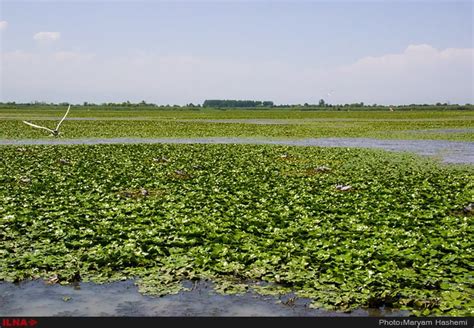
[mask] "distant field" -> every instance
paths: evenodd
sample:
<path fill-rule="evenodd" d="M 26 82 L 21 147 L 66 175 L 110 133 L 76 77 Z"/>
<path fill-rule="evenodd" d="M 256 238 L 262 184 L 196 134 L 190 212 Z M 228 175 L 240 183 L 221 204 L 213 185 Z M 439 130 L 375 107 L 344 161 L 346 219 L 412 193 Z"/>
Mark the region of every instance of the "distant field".
<path fill-rule="evenodd" d="M 62 127 L 62 138 L 111 138 L 115 137 L 146 138 L 181 137 L 250 137 L 273 138 L 364 137 L 387 139 L 426 139 L 464 141 L 474 141 L 474 111 L 405 111 L 401 112 L 377 111 L 331 111 L 263 110 L 153 110 L 139 109 L 135 110 L 98 108 L 90 109 L 73 107 Z M 23 124 L 21 120 L 28 120 L 38 124 L 53 127 L 64 113 L 65 108 L 58 107 L 54 109 L 46 108 L 27 109 L 23 108 L 0 108 L 0 139 L 48 138 L 47 132 L 34 129 Z"/>
<path fill-rule="evenodd" d="M 368 111 L 346 109 L 338 111 L 297 110 L 295 109 L 268 109 L 264 110 L 248 109 L 193 109 L 159 109 L 137 108 L 109 108 L 104 106 L 86 107 L 81 106 L 77 107 L 72 106 L 70 117 L 96 117 L 100 118 L 121 117 L 133 118 L 140 117 L 152 119 L 213 119 L 254 118 L 291 119 L 324 118 L 378 119 L 436 119 L 457 118 L 462 119 L 467 117 L 474 118 L 474 110 L 461 110 L 429 111 L 423 110 L 397 111 L 391 112 L 387 110 L 381 111 L 368 110 Z M 39 106 L 23 107 L 0 107 L 0 117 L 3 119 L 12 118 L 35 117 L 56 116 L 61 114 L 63 110 L 66 110 L 66 106 L 44 107 Z"/>

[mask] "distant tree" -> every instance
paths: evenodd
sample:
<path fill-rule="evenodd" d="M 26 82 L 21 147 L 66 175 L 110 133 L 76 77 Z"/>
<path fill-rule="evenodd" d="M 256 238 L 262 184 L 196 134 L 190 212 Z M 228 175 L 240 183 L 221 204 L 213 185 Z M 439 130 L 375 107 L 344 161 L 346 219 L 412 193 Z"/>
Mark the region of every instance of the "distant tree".
<path fill-rule="evenodd" d="M 258 107 L 265 106 L 263 101 L 259 101 L 245 100 L 225 100 L 213 99 L 211 100 L 205 100 L 203 103 L 203 107 L 224 108 L 245 108 Z M 274 102 L 267 101 L 265 103 L 272 107 L 273 103 Z"/>
<path fill-rule="evenodd" d="M 263 101 L 263 103 L 262 103 L 264 107 L 272 107 L 274 106 L 274 102 L 272 101 Z"/>
<path fill-rule="evenodd" d="M 326 104 L 324 100 L 325 99 L 320 99 L 318 104 L 320 107 L 324 107 Z"/>

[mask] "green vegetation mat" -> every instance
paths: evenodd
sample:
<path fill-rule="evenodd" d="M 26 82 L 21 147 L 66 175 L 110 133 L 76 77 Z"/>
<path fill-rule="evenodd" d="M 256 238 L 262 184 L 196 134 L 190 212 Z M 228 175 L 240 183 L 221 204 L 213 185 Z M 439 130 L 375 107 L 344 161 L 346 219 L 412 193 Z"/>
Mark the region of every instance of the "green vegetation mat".
<path fill-rule="evenodd" d="M 248 110 L 221 111 L 217 110 L 187 111 L 113 110 L 73 108 L 60 129 L 62 138 L 158 138 L 175 137 L 179 138 L 190 137 L 243 137 L 282 138 L 365 137 L 384 139 L 423 139 L 465 141 L 474 141 L 474 111 L 466 111 L 370 112 L 345 112 L 278 110 L 268 110 L 264 111 Z M 27 120 L 39 125 L 53 128 L 64 114 L 65 108 L 54 109 L 0 109 L 0 139 L 26 139 L 49 138 L 48 131 L 32 128 L 21 121 Z M 255 120 L 262 120 L 259 124 L 255 124 Z M 221 122 L 205 120 L 222 120 Z M 225 120 L 237 120 L 231 122 Z"/>
<path fill-rule="evenodd" d="M 175 293 L 183 289 L 181 282 L 185 280 L 209 279 L 215 282 L 217 292 L 232 293 L 252 289 L 260 293 L 286 293 L 290 291 L 313 300 L 312 306 L 347 311 L 355 308 L 385 306 L 409 310 L 416 315 L 473 315 L 473 212 L 462 210 L 474 200 L 473 166 L 445 165 L 413 155 L 361 149 L 241 145 L 165 145 L 37 146 L 1 146 L 0 166 L 0 280 L 13 281 L 35 278 L 47 279 L 52 283 L 66 283 L 78 280 L 100 282 L 136 278 L 141 292 L 156 295 Z"/>

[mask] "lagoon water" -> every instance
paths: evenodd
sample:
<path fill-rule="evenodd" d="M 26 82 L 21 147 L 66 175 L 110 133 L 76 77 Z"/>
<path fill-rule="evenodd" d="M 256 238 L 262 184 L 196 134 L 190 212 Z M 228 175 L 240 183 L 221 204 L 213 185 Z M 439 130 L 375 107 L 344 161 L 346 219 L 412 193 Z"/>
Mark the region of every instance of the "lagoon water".
<path fill-rule="evenodd" d="M 177 294 L 160 297 L 153 297 L 140 294 L 137 288 L 132 280 L 103 284 L 83 283 L 67 286 L 57 285 L 49 285 L 42 281 L 24 281 L 18 284 L 0 282 L 0 316 L 113 316 L 136 317 L 154 316 L 169 317 L 176 316 L 180 317 L 189 316 L 196 317 L 201 316 L 224 317 L 282 317 L 286 316 L 297 317 L 340 316 L 409 316 L 409 311 L 393 311 L 382 309 L 362 309 L 347 313 L 321 310 L 309 308 L 309 300 L 303 299 L 297 299 L 291 304 L 285 304 L 292 295 L 286 295 L 279 298 L 274 296 L 264 296 L 249 292 L 239 295 L 221 295 L 214 292 L 209 282 L 198 282 L 191 291 L 184 291 Z"/>
<path fill-rule="evenodd" d="M 79 145 L 84 144 L 88 145 L 105 144 L 131 144 L 140 143 L 155 144 L 159 143 L 188 144 L 196 143 L 201 144 L 264 144 L 298 146 L 340 147 L 384 149 L 388 151 L 405 152 L 410 152 L 422 155 L 434 157 L 446 163 L 455 163 L 474 164 L 474 142 L 462 142 L 438 140 L 404 140 L 361 138 L 316 138 L 294 139 L 279 139 L 213 137 L 215 138 L 125 138 L 69 139 L 34 139 L 14 140 L 0 139 L 0 145 Z"/>

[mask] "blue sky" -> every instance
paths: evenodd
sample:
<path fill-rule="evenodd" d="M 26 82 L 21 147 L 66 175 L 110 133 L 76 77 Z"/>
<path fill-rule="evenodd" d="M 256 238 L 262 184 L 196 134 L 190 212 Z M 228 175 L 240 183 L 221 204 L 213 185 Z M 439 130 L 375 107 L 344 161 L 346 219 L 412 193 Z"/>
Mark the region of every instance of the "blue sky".
<path fill-rule="evenodd" d="M 200 102 L 211 98 L 272 100 L 278 103 L 294 103 L 315 102 L 322 98 L 331 103 L 357 102 L 391 104 L 444 102 L 461 103 L 474 102 L 473 87 L 474 62 L 473 51 L 473 4 L 469 1 L 291 1 L 177 1 L 5 1 L 1 2 L 0 22 L 1 52 L 1 101 L 65 101 L 76 102 L 137 101 L 144 100 L 158 104 Z"/>

